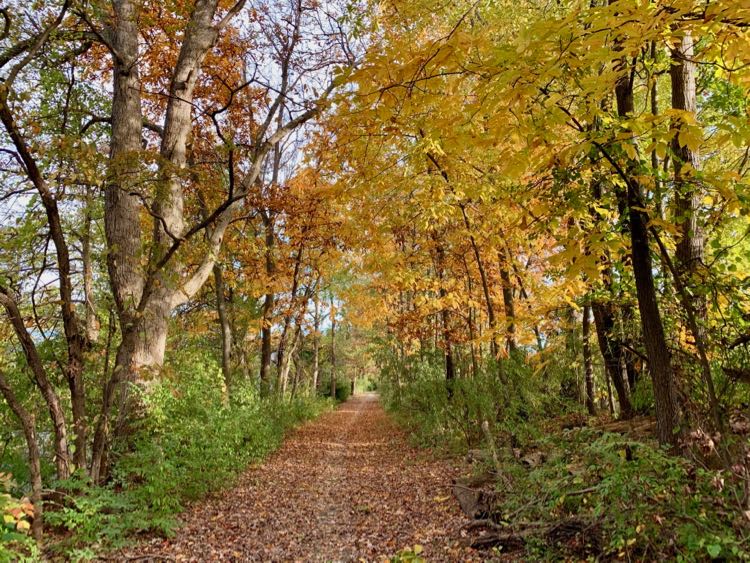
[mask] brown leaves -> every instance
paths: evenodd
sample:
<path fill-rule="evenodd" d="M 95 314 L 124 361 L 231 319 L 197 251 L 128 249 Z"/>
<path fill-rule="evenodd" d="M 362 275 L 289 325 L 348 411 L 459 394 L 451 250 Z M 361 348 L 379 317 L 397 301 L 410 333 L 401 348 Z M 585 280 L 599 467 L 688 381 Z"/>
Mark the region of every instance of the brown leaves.
<path fill-rule="evenodd" d="M 198 504 L 184 516 L 185 525 L 171 541 L 154 540 L 141 546 L 142 552 L 155 553 L 181 561 L 271 561 L 350 560 L 383 561 L 409 546 L 421 545 L 428 561 L 472 560 L 473 552 L 457 545 L 456 534 L 464 520 L 449 491 L 451 479 L 457 475 L 457 467 L 450 461 L 436 461 L 408 445 L 406 437 L 387 417 L 374 396 L 359 395 L 338 409 L 298 429 L 265 465 L 248 470 L 236 488 Z"/>

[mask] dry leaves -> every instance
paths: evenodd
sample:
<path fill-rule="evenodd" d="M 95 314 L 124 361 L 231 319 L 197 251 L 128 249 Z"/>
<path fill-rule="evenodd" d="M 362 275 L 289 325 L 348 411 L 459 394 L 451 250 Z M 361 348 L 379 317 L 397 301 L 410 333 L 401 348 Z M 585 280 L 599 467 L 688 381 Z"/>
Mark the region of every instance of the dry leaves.
<path fill-rule="evenodd" d="M 185 523 L 173 540 L 152 540 L 127 555 L 143 561 L 173 560 L 178 561 L 382 561 L 407 546 L 422 545 L 428 561 L 463 561 L 481 558 L 474 552 L 458 545 L 458 531 L 466 521 L 450 492 L 451 480 L 458 476 L 459 468 L 454 462 L 436 460 L 409 445 L 406 437 L 384 413 L 375 395 L 366 394 L 355 397 L 334 411 L 297 429 L 264 465 L 248 470 L 236 487 L 195 506 L 182 517 Z"/>

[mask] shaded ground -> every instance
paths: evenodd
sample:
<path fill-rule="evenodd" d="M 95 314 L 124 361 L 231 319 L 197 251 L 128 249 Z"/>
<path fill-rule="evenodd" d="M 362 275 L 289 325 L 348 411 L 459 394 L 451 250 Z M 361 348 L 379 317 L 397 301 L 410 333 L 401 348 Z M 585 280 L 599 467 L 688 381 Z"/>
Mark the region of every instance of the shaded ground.
<path fill-rule="evenodd" d="M 374 394 L 355 396 L 335 411 L 297 429 L 265 464 L 247 471 L 234 488 L 194 506 L 182 517 L 185 523 L 173 540 L 153 540 L 129 555 L 129 560 L 153 561 L 382 561 L 407 546 L 423 545 L 425 558 L 431 561 L 467 561 L 477 556 L 458 545 L 460 527 L 467 522 L 450 491 L 451 479 L 457 476 L 459 469 L 454 462 L 436 460 L 410 446 L 403 432 L 386 416 Z"/>

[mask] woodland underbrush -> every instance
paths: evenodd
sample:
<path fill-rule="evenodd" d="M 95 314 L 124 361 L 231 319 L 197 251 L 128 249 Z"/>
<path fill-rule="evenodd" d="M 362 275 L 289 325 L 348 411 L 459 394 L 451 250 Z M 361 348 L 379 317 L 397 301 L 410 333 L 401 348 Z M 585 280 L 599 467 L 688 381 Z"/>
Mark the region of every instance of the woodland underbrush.
<path fill-rule="evenodd" d="M 153 533 L 169 537 L 175 529 L 179 512 L 189 503 L 232 484 L 235 477 L 249 465 L 261 460 L 278 447 L 287 431 L 302 422 L 316 416 L 331 405 L 330 400 L 303 395 L 285 399 L 274 398 L 260 399 L 252 383 L 234 385 L 230 400 L 222 387 L 221 369 L 214 360 L 192 355 L 171 363 L 165 371 L 167 375 L 142 398 L 146 413 L 127 442 L 116 445 L 113 450 L 115 458 L 108 484 L 97 487 L 78 472 L 68 481 L 52 483 L 45 504 L 45 524 L 49 531 L 44 549 L 48 557 L 69 560 L 87 560 L 104 550 L 120 548 L 139 534 Z M 23 492 L 6 482 L 7 496 L 0 500 L 5 516 L 0 560 L 38 560 L 39 552 L 25 532 L 26 525 L 17 523 L 28 519 L 20 498 Z"/>
<path fill-rule="evenodd" d="M 521 361 L 512 359 L 500 365 L 487 365 L 479 374 L 447 383 L 439 363 L 415 362 L 395 378 L 390 373 L 379 382 L 388 407 L 420 444 L 467 455 L 474 474 L 454 484 L 454 493 L 470 518 L 467 542 L 492 557 L 510 553 L 528 560 L 745 560 L 750 557 L 750 514 L 747 510 L 748 490 L 746 467 L 739 456 L 722 464 L 718 457 L 699 452 L 708 437 L 692 435 L 694 443 L 686 455 L 675 455 L 652 440 L 653 421 L 646 415 L 637 423 L 609 423 L 609 416 L 589 417 L 581 406 L 565 397 L 565 376 L 531 377 L 532 369 Z M 748 420 L 741 417 L 732 424 L 733 433 L 725 439 L 735 452 L 748 451 Z"/>

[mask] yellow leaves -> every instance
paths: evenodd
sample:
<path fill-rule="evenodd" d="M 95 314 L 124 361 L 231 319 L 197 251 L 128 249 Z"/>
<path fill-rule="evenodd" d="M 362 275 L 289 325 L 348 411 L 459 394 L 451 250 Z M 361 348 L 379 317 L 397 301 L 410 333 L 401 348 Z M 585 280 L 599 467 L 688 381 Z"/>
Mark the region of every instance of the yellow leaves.
<path fill-rule="evenodd" d="M 424 138 L 422 142 L 422 149 L 425 154 L 433 155 L 433 157 L 440 156 L 445 156 L 445 152 L 444 152 L 440 143 L 436 139 L 430 138 Z"/>
<path fill-rule="evenodd" d="M 660 231 L 668 233 L 674 236 L 679 235 L 679 226 L 672 222 L 656 217 L 652 217 L 649 221 L 649 226 L 657 228 Z"/>
<path fill-rule="evenodd" d="M 0 493 L 0 512 L 2 512 L 2 523 L 6 526 L 11 526 L 20 532 L 25 533 L 29 531 L 31 526 L 29 519 L 33 517 L 34 513 L 34 507 L 28 498 L 16 499 L 7 493 Z M 0 473 L 0 490 L 8 490 L 13 483 L 12 476 L 8 473 Z"/>
<path fill-rule="evenodd" d="M 631 160 L 637 160 L 638 156 L 637 149 L 631 142 L 626 142 L 621 145 L 628 158 Z"/>
<path fill-rule="evenodd" d="M 678 134 L 678 142 L 681 147 L 686 147 L 692 151 L 696 151 L 699 149 L 703 139 L 699 128 L 695 127 L 683 127 Z"/>

